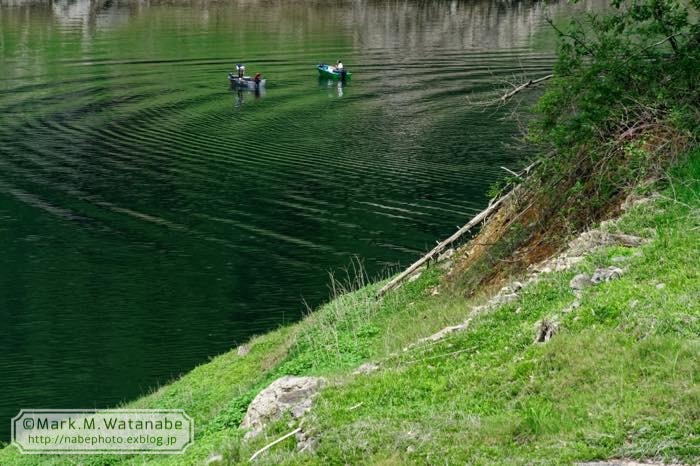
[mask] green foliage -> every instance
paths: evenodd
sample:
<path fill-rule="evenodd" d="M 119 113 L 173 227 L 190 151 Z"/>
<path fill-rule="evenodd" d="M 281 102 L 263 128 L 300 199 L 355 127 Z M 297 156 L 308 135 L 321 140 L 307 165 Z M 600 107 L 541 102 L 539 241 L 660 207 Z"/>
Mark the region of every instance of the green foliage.
<path fill-rule="evenodd" d="M 613 0 L 611 13 L 601 16 L 589 14 L 584 20 L 572 19 L 565 31 L 556 27 L 560 39 L 554 80 L 536 107 L 540 116 L 532 128 L 531 136 L 535 141 L 553 147 L 559 156 L 573 153 L 594 142 L 605 141 L 621 127 L 646 119 L 673 114 L 673 119 L 681 126 L 690 127 L 698 118 L 700 67 L 700 26 L 692 20 L 687 3 L 676 0 Z"/>
<path fill-rule="evenodd" d="M 557 215 L 569 230 L 578 230 L 599 217 L 627 189 L 648 178 L 657 176 L 670 166 L 677 155 L 688 149 L 700 136 L 700 31 L 696 0 L 689 4 L 681 0 L 613 0 L 610 10 L 601 15 L 588 13 L 583 19 L 573 18 L 565 28 L 552 24 L 560 38 L 554 76 L 547 90 L 536 106 L 536 117 L 530 127 L 529 138 L 542 148 L 543 156 L 535 176 L 528 180 L 532 192 L 541 193 L 544 220 Z"/>

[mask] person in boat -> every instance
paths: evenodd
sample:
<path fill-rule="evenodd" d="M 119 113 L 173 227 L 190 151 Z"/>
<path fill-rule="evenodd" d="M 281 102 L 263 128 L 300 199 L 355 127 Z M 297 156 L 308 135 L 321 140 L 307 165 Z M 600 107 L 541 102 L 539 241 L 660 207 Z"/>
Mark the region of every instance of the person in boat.
<path fill-rule="evenodd" d="M 255 87 L 257 89 L 259 89 L 262 78 L 261 77 L 261 73 L 257 72 L 254 77 Z"/>
<path fill-rule="evenodd" d="M 341 81 L 345 81 L 347 73 L 347 71 L 345 70 L 341 60 L 338 60 L 336 64 L 335 70 L 340 74 L 340 77 Z"/>
<path fill-rule="evenodd" d="M 245 65 L 241 64 L 236 64 L 236 68 L 238 76 L 238 78 L 242 78 L 241 79 L 244 77 L 245 69 Z"/>

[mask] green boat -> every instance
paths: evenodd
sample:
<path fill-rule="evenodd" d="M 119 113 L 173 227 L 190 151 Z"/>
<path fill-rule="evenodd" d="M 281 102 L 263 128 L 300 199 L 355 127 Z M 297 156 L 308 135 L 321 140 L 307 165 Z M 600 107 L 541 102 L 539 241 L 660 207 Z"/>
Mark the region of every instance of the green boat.
<path fill-rule="evenodd" d="M 324 64 L 320 64 L 316 66 L 319 73 L 319 75 L 323 78 L 338 80 L 349 80 L 351 76 L 351 72 L 347 71 L 346 69 L 338 70 L 333 66 Z"/>

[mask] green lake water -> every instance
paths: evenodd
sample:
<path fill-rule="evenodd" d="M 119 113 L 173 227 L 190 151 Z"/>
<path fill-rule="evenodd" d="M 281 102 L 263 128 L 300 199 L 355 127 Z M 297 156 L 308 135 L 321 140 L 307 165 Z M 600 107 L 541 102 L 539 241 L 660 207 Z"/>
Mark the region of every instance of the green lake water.
<path fill-rule="evenodd" d="M 358 256 L 371 276 L 384 275 L 412 261 L 486 205 L 488 186 L 506 174 L 500 166 L 519 167 L 524 153 L 509 146 L 517 135 L 517 123 L 505 117 L 511 108 L 482 110 L 472 104 L 498 85 L 524 72 L 535 78 L 551 70 L 552 54 L 540 47 L 545 13 L 564 14 L 564 3 L 501 1 L 297 1 L 235 0 L 228 2 L 0 1 L 0 440 L 9 437 L 10 418 L 22 408 L 102 408 L 134 398 L 262 331 L 299 319 L 307 308 L 328 299 L 328 272 L 346 267 Z M 250 73 L 261 71 L 269 82 L 263 94 L 231 91 L 225 76 L 237 62 L 245 62 Z M 354 73 L 346 87 L 319 80 L 314 65 L 339 59 Z"/>

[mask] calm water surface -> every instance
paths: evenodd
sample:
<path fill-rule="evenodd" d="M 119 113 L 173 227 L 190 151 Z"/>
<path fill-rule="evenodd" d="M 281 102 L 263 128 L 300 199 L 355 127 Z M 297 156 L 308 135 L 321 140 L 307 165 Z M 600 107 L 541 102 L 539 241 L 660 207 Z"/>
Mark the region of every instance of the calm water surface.
<path fill-rule="evenodd" d="M 537 77 L 551 69 L 552 56 L 533 47 L 543 29 L 545 11 L 561 14 L 565 5 L 509 1 L 294 1 L 166 2 L 90 1 L 16 2 L 0 0 L 0 382 L 0 439 L 8 437 L 11 416 L 21 408 L 100 408 L 134 397 L 256 334 L 301 317 L 304 300 L 314 306 L 328 298 L 327 272 L 348 265 L 354 255 L 362 259 L 371 275 L 408 263 L 484 206 L 488 186 L 505 173 L 498 166 L 518 167 L 524 155 L 507 147 L 517 132 L 514 122 L 502 119 L 507 110 L 482 112 L 470 104 L 497 83 L 523 71 Z M 231 92 L 225 76 L 239 60 L 266 76 L 269 85 L 264 95 Z M 314 64 L 340 59 L 353 71 L 352 83 L 344 88 L 318 80 Z"/>

